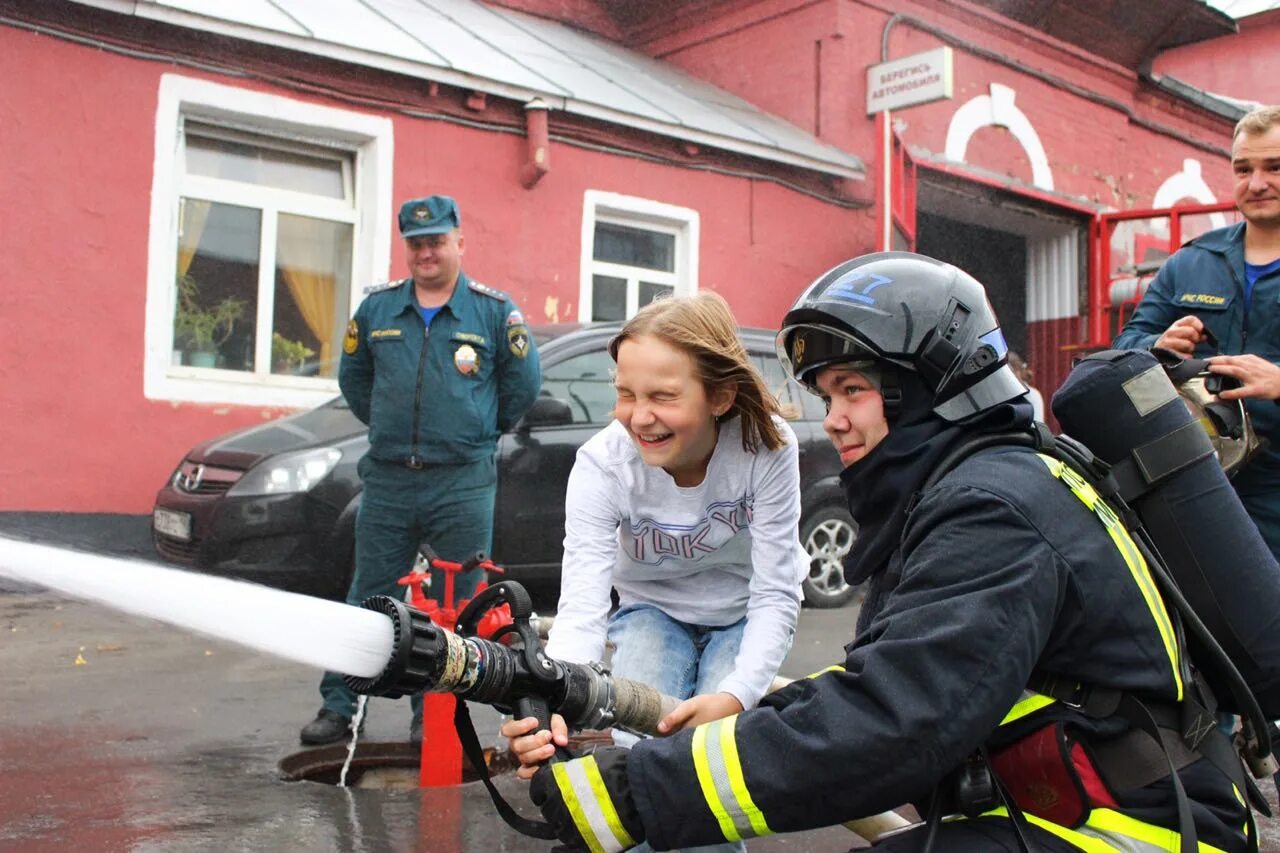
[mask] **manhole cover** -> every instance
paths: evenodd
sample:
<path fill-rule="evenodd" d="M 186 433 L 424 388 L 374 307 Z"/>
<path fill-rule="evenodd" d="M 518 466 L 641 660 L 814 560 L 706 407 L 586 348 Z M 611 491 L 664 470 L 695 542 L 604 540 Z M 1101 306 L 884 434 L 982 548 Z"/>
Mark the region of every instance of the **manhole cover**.
<path fill-rule="evenodd" d="M 421 745 L 402 741 L 386 742 L 358 741 L 347 776 L 348 787 L 380 789 L 414 789 L 419 788 Z M 287 756 L 278 763 L 280 777 L 287 781 L 308 781 L 337 786 L 348 752 L 348 744 L 344 742 L 303 750 Z M 569 748 L 576 756 L 591 751 L 597 747 L 612 745 L 611 731 L 584 730 L 570 736 Z M 514 771 L 519 764 L 512 753 L 490 747 L 482 750 L 491 777 Z M 479 777 L 464 755 L 462 767 L 462 783 L 479 781 Z"/>
<path fill-rule="evenodd" d="M 419 744 L 400 742 L 359 741 L 347 775 L 348 787 L 391 789 L 413 789 L 419 786 L 421 748 Z M 280 777 L 287 781 L 308 781 L 337 786 L 348 752 L 348 744 L 344 742 L 305 750 L 287 756 L 278 763 Z M 508 752 L 500 753 L 493 748 L 486 748 L 483 753 L 491 775 L 495 776 L 515 770 L 515 758 Z M 480 777 L 464 756 L 462 767 L 462 782 L 478 781 Z"/>

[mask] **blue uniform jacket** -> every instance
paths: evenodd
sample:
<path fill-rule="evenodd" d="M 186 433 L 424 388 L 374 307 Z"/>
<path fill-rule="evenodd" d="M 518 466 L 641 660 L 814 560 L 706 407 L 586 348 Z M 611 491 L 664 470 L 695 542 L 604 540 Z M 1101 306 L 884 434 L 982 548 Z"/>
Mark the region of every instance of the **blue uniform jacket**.
<path fill-rule="evenodd" d="M 1115 348 L 1148 349 L 1173 322 L 1185 315 L 1196 315 L 1215 336 L 1221 348 L 1219 353 L 1205 342 L 1197 348 L 1196 356 L 1252 354 L 1280 364 L 1280 271 L 1269 274 L 1256 281 L 1247 311 L 1244 302 L 1244 222 L 1207 233 L 1181 247 L 1163 266 L 1147 290 L 1136 311 L 1114 342 Z M 1272 551 L 1280 555 L 1280 526 L 1268 519 L 1280 516 L 1280 407 L 1271 400 L 1246 400 L 1246 406 L 1258 435 L 1268 438 L 1270 446 L 1261 452 L 1232 480 Z M 1263 499 L 1276 507 L 1262 518 L 1250 504 Z"/>
<path fill-rule="evenodd" d="M 369 426 L 370 456 L 399 463 L 414 457 L 428 464 L 457 464 L 479 460 L 493 453 L 499 434 L 515 425 L 539 393 L 541 374 L 537 350 L 520 311 L 506 294 L 472 281 L 460 272 L 454 292 L 427 329 L 418 310 L 412 278 L 372 290 L 359 307 L 347 331 L 339 372 L 339 385 L 354 414 Z"/>
<path fill-rule="evenodd" d="M 737 718 L 734 744 L 747 792 L 772 832 L 794 831 L 843 822 L 914 802 L 922 808 L 933 786 L 981 744 L 990 742 L 1035 670 L 1134 692 L 1148 699 L 1173 701 L 1178 687 L 1168 637 L 1146 596 L 1102 524 L 1033 451 L 1000 447 L 968 458 L 925 494 L 908 516 L 900 545 L 883 570 L 875 575 L 843 668 L 793 683 Z M 626 770 L 649 843 L 659 850 L 723 840 L 719 824 L 705 801 L 696 768 L 694 732 L 684 731 L 667 738 L 641 741 L 630 753 Z M 1180 772 L 1194 811 L 1200 840 L 1224 850 L 1242 850 L 1244 813 L 1227 779 L 1202 759 Z M 1120 798 L 1121 810 L 1136 819 L 1176 827 L 1175 800 L 1167 778 Z"/>

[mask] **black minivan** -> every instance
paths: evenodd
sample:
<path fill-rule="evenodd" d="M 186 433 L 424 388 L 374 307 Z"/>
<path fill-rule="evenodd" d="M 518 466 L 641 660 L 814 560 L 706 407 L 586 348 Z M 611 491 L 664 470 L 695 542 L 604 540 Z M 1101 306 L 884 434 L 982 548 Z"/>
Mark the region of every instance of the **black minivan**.
<path fill-rule="evenodd" d="M 152 517 L 153 542 L 161 557 L 185 567 L 339 600 L 345 596 L 354 566 L 354 521 L 362 489 L 355 465 L 367 449 L 366 428 L 339 397 L 313 409 L 206 441 L 191 449 L 157 495 Z M 507 570 L 507 577 L 534 586 L 558 582 L 564 533 L 564 501 L 568 477 L 578 447 L 610 421 L 614 398 L 608 341 L 621 327 L 615 323 L 533 326 L 544 373 L 541 395 L 517 427 L 500 438 L 492 559 Z M 802 495 L 801 539 L 812 559 L 803 591 L 807 605 L 834 608 L 852 601 L 858 593 L 844 582 L 842 562 L 857 534 L 839 487 L 840 462 L 821 427 L 822 403 L 788 381 L 773 349 L 774 332 L 743 328 L 741 339 L 777 397 L 799 440 Z"/>

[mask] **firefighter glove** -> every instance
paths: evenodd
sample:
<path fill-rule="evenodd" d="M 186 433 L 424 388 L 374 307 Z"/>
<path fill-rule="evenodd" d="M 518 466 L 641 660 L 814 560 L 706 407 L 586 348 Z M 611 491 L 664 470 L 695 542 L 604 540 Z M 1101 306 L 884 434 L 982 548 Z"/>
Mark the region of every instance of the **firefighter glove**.
<path fill-rule="evenodd" d="M 610 853 L 629 849 L 644 840 L 643 826 L 631 793 L 626 771 L 629 750 L 609 746 L 581 758 L 547 765 L 537 772 L 531 782 L 530 797 L 563 842 L 572 850 L 604 851 Z"/>

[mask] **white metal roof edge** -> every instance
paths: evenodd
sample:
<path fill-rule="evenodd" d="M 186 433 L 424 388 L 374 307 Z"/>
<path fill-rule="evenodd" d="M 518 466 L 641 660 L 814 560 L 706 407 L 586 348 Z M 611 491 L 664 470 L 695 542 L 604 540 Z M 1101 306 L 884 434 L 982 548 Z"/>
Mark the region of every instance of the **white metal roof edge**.
<path fill-rule="evenodd" d="M 778 147 L 761 144 L 696 129 L 685 125 L 660 122 L 590 103 L 570 99 L 564 107 L 566 111 L 700 144 L 707 145 L 780 163 L 806 168 L 841 177 L 866 179 L 865 168 L 859 160 L 834 148 L 831 160 L 794 152 Z"/>
<path fill-rule="evenodd" d="M 388 55 L 337 44 L 309 35 L 303 36 L 272 30 L 264 30 L 242 24 L 150 3 L 135 2 L 123 4 L 134 7 L 133 15 L 191 29 L 216 33 L 259 43 L 389 71 L 527 102 L 534 97 L 539 97 L 555 108 L 563 108 L 564 94 L 512 85 L 443 67 L 401 59 Z M 73 2 L 101 5 L 114 0 L 73 0 Z M 431 68 L 432 74 L 426 77 L 421 73 L 424 68 Z"/>
<path fill-rule="evenodd" d="M 551 108 L 657 134 L 845 178 L 866 179 L 865 167 L 858 158 L 832 147 L 830 158 L 803 154 L 697 129 L 675 122 L 662 122 L 595 104 L 566 98 L 564 94 L 548 90 L 520 87 L 446 68 L 336 44 L 311 36 L 262 29 L 141 0 L 72 0 L 77 3 L 191 29 L 196 29 L 397 73 L 525 102 L 539 97 Z"/>

